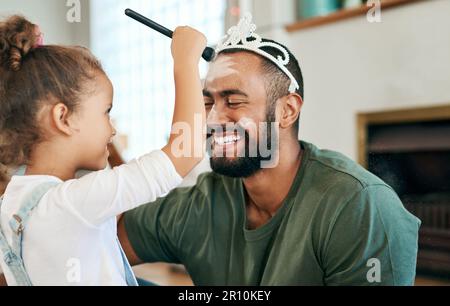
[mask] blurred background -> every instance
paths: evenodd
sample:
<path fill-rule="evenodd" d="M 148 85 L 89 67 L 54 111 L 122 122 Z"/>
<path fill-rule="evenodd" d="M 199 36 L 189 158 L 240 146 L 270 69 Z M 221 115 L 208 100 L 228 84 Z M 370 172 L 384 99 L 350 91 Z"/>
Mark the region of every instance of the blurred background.
<path fill-rule="evenodd" d="M 170 48 L 170 40 L 126 17 L 123 13 L 125 8 L 131 8 L 172 29 L 179 25 L 190 25 L 203 32 L 208 38 L 209 45 L 213 46 L 245 12 L 252 13 L 260 35 L 279 41 L 289 47 L 299 60 L 305 79 L 305 103 L 302 114 L 299 137 L 320 147 L 339 151 L 354 159 L 385 180 L 397 191 L 407 208 L 422 220 L 417 285 L 450 284 L 450 17 L 450 0 L 392 0 L 372 1 L 350 0 L 82 0 L 0 0 L 0 18 L 19 12 L 42 27 L 46 44 L 82 45 L 91 49 L 101 60 L 115 87 L 115 98 L 112 116 L 119 134 L 116 140 L 117 160 L 126 161 L 164 145 L 169 134 L 174 100 L 174 89 Z M 182 267 L 162 264 L 153 264 L 136 267 L 136 274 L 162 285 L 192 284 Z M 185 181 L 185 185 L 193 185 L 198 174 L 210 170 L 206 159 Z M 202 75 L 206 73 L 208 64 L 202 63 Z"/>

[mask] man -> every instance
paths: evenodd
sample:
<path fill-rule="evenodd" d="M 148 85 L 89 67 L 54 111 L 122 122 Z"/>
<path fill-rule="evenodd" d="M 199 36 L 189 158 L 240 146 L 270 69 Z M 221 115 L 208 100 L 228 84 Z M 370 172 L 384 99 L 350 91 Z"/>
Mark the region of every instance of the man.
<path fill-rule="evenodd" d="M 195 187 L 178 189 L 163 198 L 125 214 L 119 223 L 119 236 L 132 265 L 144 262 L 164 262 L 184 264 L 196 285 L 413 285 L 415 274 L 419 220 L 406 211 L 395 192 L 381 180 L 341 154 L 318 149 L 314 145 L 298 140 L 299 118 L 303 103 L 303 78 L 298 62 L 290 52 L 288 64 L 283 58 L 285 47 L 272 41 L 260 40 L 248 20 L 244 20 L 234 30 L 211 66 L 204 88 L 205 103 L 208 113 L 208 125 L 213 141 L 210 163 L 214 172 L 201 175 Z M 272 154 L 264 155 L 258 150 L 256 156 L 248 156 L 247 144 L 267 142 Z M 258 130 L 246 128 L 248 122 L 257 124 L 267 122 L 275 124 L 275 130 L 262 126 Z M 228 129 L 229 123 L 244 126 L 244 134 Z"/>

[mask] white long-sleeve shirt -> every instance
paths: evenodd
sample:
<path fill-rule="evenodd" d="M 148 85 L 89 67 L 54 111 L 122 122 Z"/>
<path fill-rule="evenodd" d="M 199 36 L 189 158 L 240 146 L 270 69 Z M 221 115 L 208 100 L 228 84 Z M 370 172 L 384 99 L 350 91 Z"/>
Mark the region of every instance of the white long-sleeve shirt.
<path fill-rule="evenodd" d="M 164 195 L 181 183 L 182 179 L 166 154 L 161 151 L 155 151 L 125 165 L 113 169 L 94 172 L 79 179 L 64 182 L 53 176 L 14 176 L 6 189 L 1 209 L 0 224 L 10 246 L 13 233 L 8 223 L 24 201 L 37 186 L 47 182 L 57 182 L 56 186 L 52 188 L 43 196 L 38 205 L 32 212 L 23 235 L 23 256 L 25 267 L 33 285 L 126 285 L 124 268 L 120 250 L 117 241 L 116 216 L 145 203 L 151 202 Z M 15 281 L 1 255 L 0 262 L 9 285 L 15 285 Z"/>

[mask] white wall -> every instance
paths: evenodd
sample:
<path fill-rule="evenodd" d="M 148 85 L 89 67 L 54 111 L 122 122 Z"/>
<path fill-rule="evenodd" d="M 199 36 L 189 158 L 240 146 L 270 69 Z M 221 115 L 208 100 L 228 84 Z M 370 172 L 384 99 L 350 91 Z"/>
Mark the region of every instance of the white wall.
<path fill-rule="evenodd" d="M 322 147 L 340 151 L 355 159 L 357 155 L 355 117 L 357 112 L 450 103 L 450 0 L 430 0 L 383 10 L 381 23 L 368 23 L 364 15 L 334 23 L 291 33 L 285 32 L 283 25 L 295 17 L 293 0 L 254 0 L 253 9 L 257 24 L 262 28 L 264 36 L 268 36 L 285 43 L 298 58 L 304 73 L 305 85 L 305 103 L 302 115 L 300 138 L 314 143 Z M 270 13 L 266 8 L 271 6 L 279 7 Z"/>
<path fill-rule="evenodd" d="M 89 47 L 89 7 L 88 0 L 81 0 L 81 23 L 69 23 L 66 18 L 67 13 L 70 8 L 66 6 L 67 0 L 0 0 L 0 20 L 12 14 L 19 14 L 23 15 L 34 23 L 38 24 L 42 30 L 46 44 L 81 45 Z"/>

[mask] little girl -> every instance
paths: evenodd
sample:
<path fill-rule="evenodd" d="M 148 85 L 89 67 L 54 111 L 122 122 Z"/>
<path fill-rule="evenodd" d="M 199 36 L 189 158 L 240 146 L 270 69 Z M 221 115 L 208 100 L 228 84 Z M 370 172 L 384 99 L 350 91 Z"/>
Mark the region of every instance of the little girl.
<path fill-rule="evenodd" d="M 116 133 L 111 124 L 109 114 L 112 108 L 113 90 L 111 83 L 98 61 L 88 50 L 78 47 L 67 47 L 42 44 L 42 35 L 38 27 L 20 16 L 14 16 L 0 23 L 0 163 L 9 168 L 26 165 L 26 174 L 12 176 L 0 205 L 0 263 L 9 285 L 136 285 L 136 280 L 117 240 L 116 216 L 141 204 L 151 202 L 167 193 L 181 182 L 183 177 L 202 159 L 204 144 L 203 130 L 194 130 L 194 118 L 199 117 L 203 128 L 205 116 L 198 63 L 207 41 L 202 34 L 188 27 L 179 27 L 174 33 L 172 47 L 176 93 L 173 123 L 182 123 L 192 128 L 186 135 L 173 132 L 166 146 L 115 169 L 105 170 L 109 153 L 107 147 Z M 188 157 L 173 150 L 182 135 L 183 152 L 190 152 Z M 76 180 L 75 173 L 82 168 L 95 172 Z"/>

